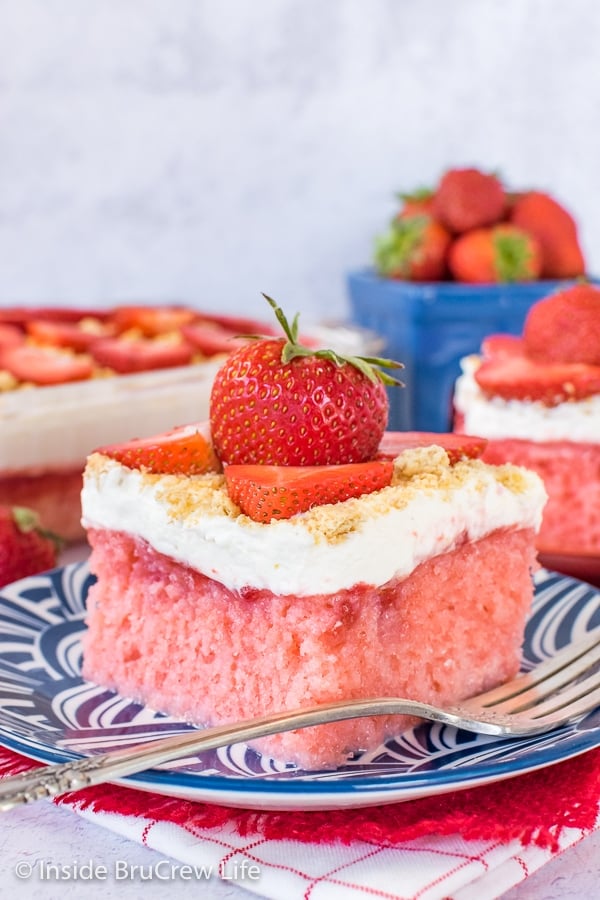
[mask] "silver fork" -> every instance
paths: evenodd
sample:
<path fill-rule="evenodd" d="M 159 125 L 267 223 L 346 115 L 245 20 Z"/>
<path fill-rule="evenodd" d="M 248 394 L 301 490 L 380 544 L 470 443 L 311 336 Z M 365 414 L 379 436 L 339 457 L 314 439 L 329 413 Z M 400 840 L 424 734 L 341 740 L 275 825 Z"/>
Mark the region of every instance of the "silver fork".
<path fill-rule="evenodd" d="M 451 725 L 477 733 L 514 737 L 539 734 L 575 721 L 600 705 L 600 627 L 528 672 L 496 688 L 444 709 L 413 700 L 390 697 L 335 702 L 297 710 L 276 713 L 253 719 L 148 741 L 128 748 L 35 769 L 0 781 L 0 813 L 16 806 L 120 778 L 174 760 L 178 757 L 296 729 L 366 716 L 404 714 Z"/>

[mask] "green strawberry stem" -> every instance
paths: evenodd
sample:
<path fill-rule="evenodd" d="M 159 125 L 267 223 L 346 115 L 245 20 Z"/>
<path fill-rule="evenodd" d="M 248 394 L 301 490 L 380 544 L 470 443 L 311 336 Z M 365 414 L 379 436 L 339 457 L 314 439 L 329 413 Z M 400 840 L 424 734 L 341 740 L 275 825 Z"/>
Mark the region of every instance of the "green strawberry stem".
<path fill-rule="evenodd" d="M 396 197 L 403 202 L 413 202 L 426 201 L 432 198 L 435 192 L 432 188 L 423 186 L 412 191 L 406 192 L 397 192 Z"/>
<path fill-rule="evenodd" d="M 533 278 L 530 267 L 531 249 L 526 235 L 497 233 L 493 237 L 494 247 L 496 272 L 500 282 L 509 283 Z"/>
<path fill-rule="evenodd" d="M 19 530 L 24 533 L 38 529 L 39 525 L 39 519 L 36 512 L 26 507 L 16 506 L 12 508 L 12 513 L 13 519 Z"/>
<path fill-rule="evenodd" d="M 423 243 L 426 228 L 431 218 L 425 215 L 416 215 L 406 219 L 395 220 L 391 223 L 387 232 L 377 237 L 375 243 L 375 265 L 380 275 L 387 276 L 407 276 L 410 269 L 411 262 L 415 257 Z"/>
<path fill-rule="evenodd" d="M 19 531 L 24 534 L 35 530 L 39 535 L 52 541 L 55 547 L 56 552 L 60 552 L 64 547 L 65 543 L 62 538 L 53 532 L 42 527 L 36 512 L 28 507 L 14 506 L 12 509 L 12 517 Z"/>
<path fill-rule="evenodd" d="M 295 315 L 291 324 L 278 304 L 270 297 L 263 292 L 263 296 L 274 310 L 277 319 L 283 330 L 287 340 L 282 350 L 281 361 L 285 364 L 298 357 L 313 357 L 329 360 L 339 367 L 347 364 L 351 365 L 360 371 L 370 380 L 374 382 L 380 380 L 384 385 L 405 386 L 402 382 L 385 372 L 381 368 L 399 369 L 404 368 L 403 364 L 396 361 L 383 358 L 341 355 L 330 349 L 317 350 L 305 346 L 298 342 L 299 324 L 299 314 Z"/>

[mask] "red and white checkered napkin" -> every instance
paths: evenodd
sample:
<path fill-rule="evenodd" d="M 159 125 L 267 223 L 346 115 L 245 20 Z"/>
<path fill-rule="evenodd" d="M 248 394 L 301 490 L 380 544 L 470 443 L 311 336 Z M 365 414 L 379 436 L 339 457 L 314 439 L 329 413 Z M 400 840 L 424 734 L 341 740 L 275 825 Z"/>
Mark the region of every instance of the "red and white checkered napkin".
<path fill-rule="evenodd" d="M 484 900 L 497 897 L 556 855 L 600 827 L 600 750 L 593 750 L 575 758 L 516 778 L 452 793 L 375 808 L 321 812 L 257 812 L 177 799 L 115 786 L 100 786 L 61 796 L 56 802 L 99 824 L 188 865 L 223 872 L 229 882 L 268 899 L 330 900 L 371 897 L 431 900 L 452 896 L 454 900 Z M 14 773 L 38 765 L 7 751 L 0 750 L 0 774 Z"/>
<path fill-rule="evenodd" d="M 455 900 L 483 900 L 495 898 L 522 881 L 554 856 L 581 840 L 587 832 L 569 827 L 562 833 L 557 848 L 525 847 L 516 839 L 505 843 L 497 840 L 466 841 L 457 835 L 423 837 L 391 847 L 376 841 L 370 842 L 310 844 L 284 839 L 270 839 L 259 836 L 242 836 L 230 825 L 211 828 L 178 825 L 153 819 L 82 810 L 81 814 L 114 831 L 186 864 L 205 867 L 215 874 L 219 872 L 244 889 L 273 900 L 346 900 L 374 897 L 403 900 L 441 900 L 450 896 Z"/>

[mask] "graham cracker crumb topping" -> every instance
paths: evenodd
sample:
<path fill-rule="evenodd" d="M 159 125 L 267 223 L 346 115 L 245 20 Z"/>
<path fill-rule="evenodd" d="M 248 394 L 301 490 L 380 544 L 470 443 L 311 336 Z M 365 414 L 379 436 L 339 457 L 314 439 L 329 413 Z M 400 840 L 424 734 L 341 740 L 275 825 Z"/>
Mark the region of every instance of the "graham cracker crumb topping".
<path fill-rule="evenodd" d="M 434 495 L 451 504 L 455 492 L 467 484 L 474 485 L 476 490 L 484 490 L 491 478 L 511 493 L 522 494 L 532 489 L 532 473 L 512 465 L 492 466 L 475 459 L 465 459 L 452 465 L 445 450 L 437 446 L 406 450 L 395 459 L 392 483 L 381 490 L 337 503 L 320 506 L 286 520 L 265 524 L 255 522 L 241 512 L 228 495 L 224 475 L 212 473 L 194 476 L 178 475 L 160 475 L 136 471 L 140 493 L 147 487 L 154 490 L 157 502 L 166 505 L 170 519 L 185 523 L 185 527 L 192 527 L 206 517 L 224 517 L 234 520 L 243 529 L 256 533 L 269 528 L 298 528 L 310 534 L 315 543 L 326 542 L 332 544 L 342 541 L 351 533 L 360 530 L 364 523 L 395 510 L 401 510 L 425 494 Z M 86 477 L 99 477 L 119 464 L 98 452 L 88 458 Z"/>

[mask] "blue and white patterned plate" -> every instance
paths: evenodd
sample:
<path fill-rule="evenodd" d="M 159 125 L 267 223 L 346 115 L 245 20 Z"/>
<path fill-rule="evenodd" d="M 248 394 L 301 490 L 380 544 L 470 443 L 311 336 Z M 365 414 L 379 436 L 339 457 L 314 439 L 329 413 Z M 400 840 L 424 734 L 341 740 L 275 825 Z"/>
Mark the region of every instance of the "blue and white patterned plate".
<path fill-rule="evenodd" d="M 600 709 L 573 725 L 539 736 L 512 740 L 476 735 L 438 724 L 422 724 L 336 770 L 306 772 L 260 756 L 242 744 L 184 759 L 122 779 L 122 784 L 171 796 L 250 808 L 289 810 L 346 808 L 389 803 L 470 787 L 510 777 L 564 760 L 600 745 Z M 51 763 L 138 743 L 152 737 L 190 730 L 188 726 L 81 679 L 81 644 L 87 591 L 93 580 L 86 563 L 77 563 L 9 585 L 0 592 L 0 743 L 35 759 Z M 591 586 L 545 570 L 537 572 L 535 599 L 526 634 L 522 669 L 527 669 L 600 624 L 600 593 Z"/>

